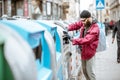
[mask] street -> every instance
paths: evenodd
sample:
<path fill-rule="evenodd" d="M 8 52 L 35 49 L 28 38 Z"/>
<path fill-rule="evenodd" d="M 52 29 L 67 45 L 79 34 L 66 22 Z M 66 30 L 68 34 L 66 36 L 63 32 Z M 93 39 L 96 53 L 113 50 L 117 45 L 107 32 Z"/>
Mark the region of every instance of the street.
<path fill-rule="evenodd" d="M 97 53 L 96 58 L 97 59 L 96 62 L 96 68 L 97 80 L 120 80 L 120 75 L 119 77 L 120 73 L 120 64 L 117 63 L 117 48 L 116 39 L 114 43 L 115 44 L 111 44 L 112 40 L 111 38 L 112 36 L 110 33 L 107 37 L 108 49 L 106 51 L 99 53 Z"/>
<path fill-rule="evenodd" d="M 96 80 L 120 80 L 120 64 L 118 64 L 116 59 L 117 57 L 117 48 L 116 39 L 113 45 L 111 42 L 112 42 L 112 37 L 111 39 L 112 35 L 111 32 L 107 37 L 107 50 L 103 52 L 96 53 Z M 82 80 L 85 80 L 84 76 Z"/>

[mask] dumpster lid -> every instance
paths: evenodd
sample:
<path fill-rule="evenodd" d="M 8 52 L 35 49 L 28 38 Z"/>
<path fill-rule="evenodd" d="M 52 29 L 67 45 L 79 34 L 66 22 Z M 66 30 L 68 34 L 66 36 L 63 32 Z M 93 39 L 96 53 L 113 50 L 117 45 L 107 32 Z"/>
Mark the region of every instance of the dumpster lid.
<path fill-rule="evenodd" d="M 31 21 L 28 21 L 24 20 L 26 21 L 16 20 L 12 21 L 10 20 L 8 21 L 2 21 L 1 23 L 4 25 L 9 26 L 13 28 L 14 27 L 17 32 L 26 40 L 27 40 L 28 44 L 29 43 L 32 48 L 34 48 L 39 45 L 39 39 L 42 37 L 40 36 L 45 34 L 44 33 L 45 29 L 41 27 L 40 29 L 40 25 Z M 25 36 L 28 35 L 30 36 Z"/>
<path fill-rule="evenodd" d="M 37 22 L 43 25 L 51 30 L 56 29 L 57 29 L 57 26 L 52 23 L 51 21 L 41 20 L 37 20 Z"/>
<path fill-rule="evenodd" d="M 39 22 L 46 23 L 44 24 L 50 25 L 51 29 L 53 26 L 53 28 L 57 26 L 52 22 L 54 21 L 42 20 L 36 20 Z"/>
<path fill-rule="evenodd" d="M 61 26 L 64 30 L 66 26 L 67 28 L 68 26 L 68 25 L 61 21 L 54 21 L 54 24 Z"/>
<path fill-rule="evenodd" d="M 6 21 L 2 21 L 2 22 L 10 24 L 13 23 L 13 25 L 17 25 L 17 27 L 19 27 L 27 31 L 28 32 L 33 33 L 43 31 L 46 29 L 38 27 L 41 25 L 38 25 L 35 23 L 31 21 L 25 20 L 8 20 Z"/>

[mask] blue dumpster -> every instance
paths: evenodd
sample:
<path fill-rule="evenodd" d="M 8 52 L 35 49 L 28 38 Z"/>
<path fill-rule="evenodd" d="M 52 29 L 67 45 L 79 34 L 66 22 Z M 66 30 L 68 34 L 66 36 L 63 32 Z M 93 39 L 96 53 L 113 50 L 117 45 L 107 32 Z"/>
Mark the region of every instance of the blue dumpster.
<path fill-rule="evenodd" d="M 30 47 L 24 39 L 14 30 L 9 27 L 8 27 L 5 25 L 0 24 L 0 80 L 10 80 L 8 79 L 13 80 L 36 80 L 37 78 L 37 71 L 35 63 L 34 59 L 35 60 L 33 53 L 33 52 Z M 35 74 L 32 74 L 33 73 Z"/>
<path fill-rule="evenodd" d="M 80 54 L 79 50 L 80 51 L 78 47 L 79 46 L 73 46 L 71 42 L 72 41 L 69 41 L 70 53 L 67 54 L 65 53 L 66 54 L 63 58 L 64 61 L 63 62 L 64 66 L 63 64 L 64 68 L 64 71 L 66 71 L 65 76 L 66 74 L 65 79 L 69 79 L 70 76 L 76 76 L 76 78 L 81 67 L 81 65 L 76 64 L 81 62 L 79 61 L 81 60 L 77 60 L 79 59 L 78 56 L 80 56 L 79 52 Z M 57 25 L 59 27 L 63 28 L 65 31 L 67 26 L 68 27 L 69 24 L 64 22 L 65 21 L 54 21 L 53 23 Z M 79 33 L 76 33 L 77 31 L 73 32 L 68 32 L 68 34 L 72 37 L 76 38 L 79 37 Z M 66 45 L 63 45 L 63 49 L 64 48 L 68 45 L 64 44 Z M 71 69 L 67 69 L 70 67 L 71 67 Z M 70 61 L 68 60 L 71 59 Z M 64 50 L 63 52 L 65 52 Z M 73 55 L 70 55 L 71 54 Z"/>
<path fill-rule="evenodd" d="M 50 21 L 43 21 L 37 20 L 36 22 L 41 25 L 41 26 L 45 28 L 50 32 L 53 37 L 55 43 L 56 49 L 56 56 L 57 66 L 58 64 L 57 69 L 57 75 L 56 75 L 59 80 L 63 80 L 62 66 L 62 52 L 61 47 L 62 43 L 58 32 L 57 31 L 57 27 L 54 25 L 50 23 L 48 22 Z"/>
<path fill-rule="evenodd" d="M 1 23 L 6 25 L 16 30 L 25 40 L 29 43 L 31 47 L 34 51 L 36 55 L 36 61 L 38 73 L 38 80 L 51 80 L 52 78 L 52 72 L 51 67 L 52 63 L 51 58 L 51 54 L 50 45 L 48 45 L 48 43 L 44 35 L 45 35 L 44 29 L 41 28 L 37 26 L 33 23 L 31 22 L 33 21 L 22 20 L 24 21 L 19 20 L 16 20 L 12 21 L 1 21 Z"/>
<path fill-rule="evenodd" d="M 51 24 L 46 21 L 41 21 L 37 20 L 37 24 L 38 22 L 41 26 L 42 24 L 42 27 L 46 28 L 51 34 L 53 37 L 55 43 L 56 49 L 57 53 L 56 51 L 57 55 L 56 56 L 58 57 L 56 58 L 58 62 L 61 56 L 61 43 L 59 35 L 57 31 L 57 27 L 56 26 L 52 26 L 52 24 Z"/>

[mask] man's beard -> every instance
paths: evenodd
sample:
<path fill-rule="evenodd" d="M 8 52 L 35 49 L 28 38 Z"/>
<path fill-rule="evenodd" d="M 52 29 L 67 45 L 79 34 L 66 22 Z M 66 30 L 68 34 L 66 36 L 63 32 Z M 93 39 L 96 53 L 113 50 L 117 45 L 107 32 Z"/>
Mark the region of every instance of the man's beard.
<path fill-rule="evenodd" d="M 85 25 L 85 27 L 90 27 L 91 26 L 91 22 L 89 21 L 87 21 Z"/>

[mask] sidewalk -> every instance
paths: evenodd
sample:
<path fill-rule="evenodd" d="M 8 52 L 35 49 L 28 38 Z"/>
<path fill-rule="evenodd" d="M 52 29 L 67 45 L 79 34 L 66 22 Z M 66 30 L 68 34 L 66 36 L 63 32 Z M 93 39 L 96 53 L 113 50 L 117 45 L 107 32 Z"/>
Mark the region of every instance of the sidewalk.
<path fill-rule="evenodd" d="M 111 44 L 112 40 L 112 34 L 109 34 L 107 37 L 107 39 L 108 47 L 106 51 L 99 53 L 97 53 L 96 58 L 97 59 L 96 62 L 96 68 L 97 80 L 120 80 L 120 64 L 117 63 L 117 44 L 115 39 L 115 43 L 113 44 Z"/>
<path fill-rule="evenodd" d="M 117 54 L 117 48 L 116 39 L 114 44 L 111 44 L 112 40 L 112 36 L 110 33 L 107 37 L 107 43 L 108 47 L 106 51 L 98 53 L 96 53 L 96 75 L 97 79 L 95 80 L 120 80 L 120 64 L 118 64 L 116 60 Z M 84 76 L 81 80 L 85 80 Z"/>

